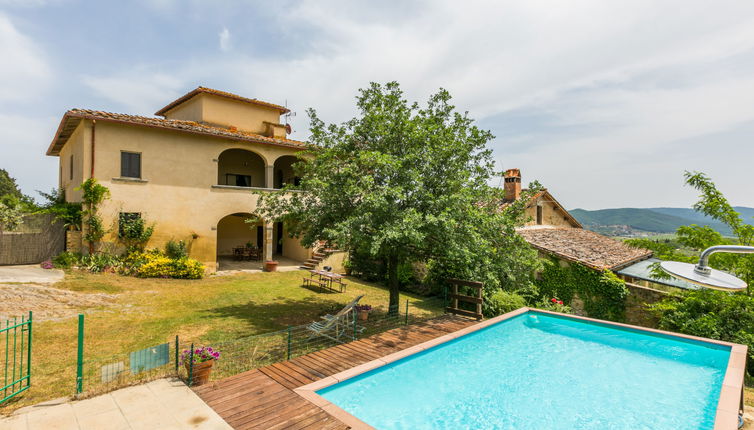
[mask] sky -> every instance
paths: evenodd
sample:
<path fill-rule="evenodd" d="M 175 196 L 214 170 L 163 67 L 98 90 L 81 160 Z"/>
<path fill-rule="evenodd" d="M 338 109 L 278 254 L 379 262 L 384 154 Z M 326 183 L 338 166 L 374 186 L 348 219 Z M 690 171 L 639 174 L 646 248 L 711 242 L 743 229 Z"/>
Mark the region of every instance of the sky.
<path fill-rule="evenodd" d="M 567 208 L 690 207 L 698 195 L 683 183 L 684 170 L 707 172 L 734 205 L 754 206 L 752 171 L 754 167 L 754 1 L 639 0 L 501 1 L 264 1 L 136 0 L 130 1 L 0 0 L 0 166 L 16 178 L 25 194 L 53 188 L 57 183 L 57 158 L 44 155 L 65 110 L 78 107 L 149 116 L 169 102 L 200 85 L 289 106 L 295 113 L 292 138 L 306 140 L 308 132 L 307 108 L 314 108 L 324 121 L 340 123 L 354 116 L 356 91 L 372 82 L 399 81 L 408 99 L 423 102 L 441 87 L 453 95 L 453 103 L 496 136 L 490 143 L 498 169 L 521 168 L 524 183 L 537 179 Z"/>

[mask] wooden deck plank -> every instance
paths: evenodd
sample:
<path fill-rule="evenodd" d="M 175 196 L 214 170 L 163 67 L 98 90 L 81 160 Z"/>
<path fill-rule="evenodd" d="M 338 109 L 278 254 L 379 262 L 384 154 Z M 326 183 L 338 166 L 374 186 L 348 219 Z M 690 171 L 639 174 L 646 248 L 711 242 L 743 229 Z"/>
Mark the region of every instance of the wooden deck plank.
<path fill-rule="evenodd" d="M 235 429 L 316 430 L 334 429 L 343 430 L 349 427 L 292 391 L 299 387 L 339 372 L 477 323 L 476 321 L 456 316 L 444 316 L 435 319 L 396 328 L 351 342 L 326 348 L 285 361 L 245 372 L 198 387 L 194 387 L 194 391 L 227 422 Z"/>

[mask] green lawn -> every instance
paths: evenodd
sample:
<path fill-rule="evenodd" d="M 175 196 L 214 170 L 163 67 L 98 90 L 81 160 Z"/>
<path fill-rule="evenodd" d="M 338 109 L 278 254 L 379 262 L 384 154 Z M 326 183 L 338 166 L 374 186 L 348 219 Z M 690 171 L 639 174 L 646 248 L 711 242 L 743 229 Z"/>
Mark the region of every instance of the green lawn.
<path fill-rule="evenodd" d="M 100 366 L 127 358 L 129 352 L 166 342 L 173 342 L 177 334 L 182 343 L 191 342 L 200 345 L 215 345 L 248 336 L 271 332 L 311 322 L 328 312 L 336 311 L 357 295 L 364 294 L 361 304 L 369 304 L 384 311 L 388 302 L 388 292 L 384 287 L 349 278 L 347 293 L 321 293 L 301 286 L 302 271 L 214 276 L 201 280 L 141 279 L 110 274 L 94 274 L 72 271 L 54 287 L 86 293 L 103 293 L 115 296 L 114 304 L 106 307 L 81 310 L 86 313 L 85 352 L 87 366 L 85 388 L 99 383 Z M 41 401 L 73 394 L 75 389 L 77 322 L 75 317 L 59 321 L 47 321 L 34 324 L 32 388 L 0 408 L 1 413 Z M 402 311 L 408 298 L 411 315 L 431 316 L 442 313 L 441 300 L 402 294 Z"/>

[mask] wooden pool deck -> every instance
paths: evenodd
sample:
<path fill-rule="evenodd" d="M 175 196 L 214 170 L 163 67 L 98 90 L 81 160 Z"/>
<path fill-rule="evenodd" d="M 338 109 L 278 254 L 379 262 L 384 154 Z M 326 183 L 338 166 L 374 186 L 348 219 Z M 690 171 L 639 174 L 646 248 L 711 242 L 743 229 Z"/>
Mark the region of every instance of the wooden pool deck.
<path fill-rule="evenodd" d="M 195 392 L 231 426 L 236 429 L 347 429 L 347 426 L 297 394 L 292 390 L 350 368 L 475 324 L 475 320 L 454 316 L 446 315 L 434 319 L 397 328 L 348 343 L 325 349 L 272 365 L 249 371 L 195 388 Z"/>

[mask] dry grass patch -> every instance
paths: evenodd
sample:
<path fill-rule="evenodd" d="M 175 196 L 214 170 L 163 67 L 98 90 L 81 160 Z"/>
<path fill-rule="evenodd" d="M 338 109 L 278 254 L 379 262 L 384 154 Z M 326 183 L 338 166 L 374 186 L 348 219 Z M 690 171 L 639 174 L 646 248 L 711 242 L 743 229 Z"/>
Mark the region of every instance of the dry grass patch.
<path fill-rule="evenodd" d="M 86 311 L 85 358 L 88 365 L 85 387 L 98 382 L 100 365 L 126 359 L 129 352 L 166 342 L 173 342 L 177 334 L 183 342 L 210 345 L 239 338 L 283 329 L 290 325 L 306 324 L 333 310 L 337 310 L 358 295 L 363 294 L 362 303 L 385 309 L 388 302 L 388 291 L 383 287 L 349 278 L 347 293 L 321 293 L 301 287 L 302 271 L 214 276 L 200 280 L 142 279 L 109 274 L 94 274 L 72 271 L 53 288 L 71 292 L 108 297 L 108 306 L 79 308 L 74 311 Z M 59 320 L 34 323 L 32 388 L 0 408 L 0 412 L 6 413 L 19 407 L 54 398 L 72 395 L 75 391 L 75 376 L 77 325 L 74 315 Z M 402 295 L 403 301 L 410 300 L 411 312 L 428 316 L 442 313 L 441 300 L 411 295 Z"/>

